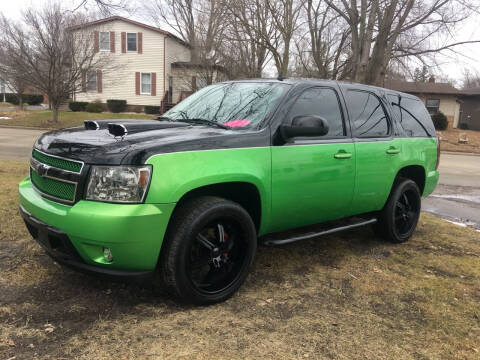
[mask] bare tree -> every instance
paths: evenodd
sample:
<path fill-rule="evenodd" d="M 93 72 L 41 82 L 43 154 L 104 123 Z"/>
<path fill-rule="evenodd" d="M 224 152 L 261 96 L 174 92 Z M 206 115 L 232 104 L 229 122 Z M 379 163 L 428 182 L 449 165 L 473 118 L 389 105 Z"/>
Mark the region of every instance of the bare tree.
<path fill-rule="evenodd" d="M 107 16 L 119 11 L 130 10 L 128 4 L 128 0 L 78 0 L 73 2 L 74 6 L 72 13 L 80 9 L 90 10 L 89 5 L 92 4 L 103 16 Z"/>
<path fill-rule="evenodd" d="M 471 69 L 465 68 L 463 71 L 463 77 L 462 81 L 463 89 L 480 88 L 480 73 L 477 71 Z"/>
<path fill-rule="evenodd" d="M 235 20 L 239 22 L 248 36 L 247 39 L 254 41 L 262 47 L 268 50 L 272 57 L 279 75 L 285 76 L 288 72 L 291 55 L 291 49 L 294 35 L 300 25 L 299 20 L 301 11 L 305 0 L 231 0 L 230 5 L 231 13 Z"/>
<path fill-rule="evenodd" d="M 22 75 L 24 75 L 17 72 L 17 69 L 14 64 L 9 63 L 9 59 L 4 48 L 0 48 L 0 77 L 9 88 L 13 90 L 18 100 L 19 109 L 23 109 L 23 98 L 22 96 L 27 88 L 28 85 Z"/>
<path fill-rule="evenodd" d="M 5 17 L 1 18 L 0 28 L 3 34 L 0 43 L 6 54 L 7 72 L 17 74 L 29 86 L 37 89 L 47 95 L 53 112 L 53 122 L 58 122 L 58 111 L 61 104 L 73 93 L 81 89 L 83 76 L 87 71 L 109 67 L 108 55 L 97 54 L 94 47 L 93 34 L 87 31 L 71 31 L 71 27 L 85 20 L 82 16 L 63 11 L 60 5 L 56 4 L 46 6 L 40 10 L 29 9 L 23 13 L 23 23 L 15 23 Z"/>
<path fill-rule="evenodd" d="M 456 24 L 466 19 L 474 7 L 466 1 L 460 0 L 361 0 L 359 4 L 354 0 L 326 0 L 328 5 L 344 18 L 350 30 L 351 40 L 350 76 L 354 81 L 370 84 L 381 84 L 390 61 L 401 61 L 405 58 L 416 57 L 422 60 L 424 56 L 451 49 L 458 45 L 477 41 L 459 42 L 455 41 L 436 44 L 433 40 L 442 35 L 446 38 L 453 33 Z"/>
<path fill-rule="evenodd" d="M 349 44 L 349 30 L 344 21 L 324 0 L 306 0 L 304 7 L 305 16 L 308 27 L 308 31 L 297 38 L 296 43 L 297 53 L 295 59 L 297 63 L 297 70 L 302 74 L 309 76 L 331 79 L 343 78 L 344 71 L 348 57 L 347 47 Z"/>

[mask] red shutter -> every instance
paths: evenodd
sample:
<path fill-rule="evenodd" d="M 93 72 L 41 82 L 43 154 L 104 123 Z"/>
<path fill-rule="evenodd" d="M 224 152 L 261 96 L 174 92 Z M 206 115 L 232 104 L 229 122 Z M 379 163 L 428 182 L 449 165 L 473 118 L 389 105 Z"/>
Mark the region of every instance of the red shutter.
<path fill-rule="evenodd" d="M 140 95 L 140 72 L 136 72 L 135 75 L 135 91 L 136 95 Z"/>
<path fill-rule="evenodd" d="M 102 70 L 97 70 L 97 91 L 98 93 L 102 93 Z"/>
<path fill-rule="evenodd" d="M 137 45 L 137 49 L 139 54 L 142 54 L 143 50 L 143 39 L 142 32 L 138 32 L 137 36 L 137 40 L 138 44 Z"/>
<path fill-rule="evenodd" d="M 81 82 L 82 92 L 86 92 L 86 72 L 84 71 L 82 71 L 81 78 Z"/>
<path fill-rule="evenodd" d="M 115 53 L 115 32 L 111 31 L 113 32 L 110 32 L 110 51 L 113 53 Z"/>
<path fill-rule="evenodd" d="M 97 52 L 99 51 L 99 33 L 98 31 L 94 31 L 94 51 Z"/>
<path fill-rule="evenodd" d="M 122 53 L 126 53 L 126 32 L 121 32 L 121 51 Z"/>
<path fill-rule="evenodd" d="M 156 96 L 156 73 L 151 73 L 151 94 L 152 96 Z"/>

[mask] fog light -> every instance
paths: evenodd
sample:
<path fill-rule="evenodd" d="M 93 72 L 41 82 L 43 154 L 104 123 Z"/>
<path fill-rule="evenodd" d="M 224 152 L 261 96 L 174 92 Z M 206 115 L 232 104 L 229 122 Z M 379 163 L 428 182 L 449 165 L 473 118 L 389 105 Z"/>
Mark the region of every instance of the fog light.
<path fill-rule="evenodd" d="M 111 250 L 109 248 L 105 248 L 104 246 L 103 251 L 103 255 L 106 261 L 111 262 L 113 260 L 113 256 Z"/>

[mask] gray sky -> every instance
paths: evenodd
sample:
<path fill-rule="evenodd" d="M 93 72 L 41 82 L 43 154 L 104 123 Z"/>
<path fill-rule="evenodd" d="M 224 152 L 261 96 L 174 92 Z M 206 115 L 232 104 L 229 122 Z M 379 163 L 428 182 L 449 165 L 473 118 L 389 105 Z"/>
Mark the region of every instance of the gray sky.
<path fill-rule="evenodd" d="M 449 79 L 458 80 L 462 77 L 462 72 L 464 68 L 469 68 L 480 73 L 480 43 L 473 44 L 461 45 L 454 48 L 457 54 L 447 51 L 442 55 L 435 58 L 440 67 L 431 69 L 432 73 L 441 78 L 449 77 Z M 22 10 L 31 6 L 41 6 L 50 0 L 0 0 L 0 10 L 6 17 L 18 20 Z M 480 39 L 480 15 L 475 14 L 462 25 L 454 35 L 456 41 L 464 41 Z M 82 0 L 63 0 L 65 7 L 75 8 Z M 142 22 L 147 22 L 139 15 L 129 15 L 129 17 Z M 141 0 L 134 0 L 129 2 L 131 6 L 134 2 L 141 3 Z M 164 28 L 168 31 L 170 29 Z"/>

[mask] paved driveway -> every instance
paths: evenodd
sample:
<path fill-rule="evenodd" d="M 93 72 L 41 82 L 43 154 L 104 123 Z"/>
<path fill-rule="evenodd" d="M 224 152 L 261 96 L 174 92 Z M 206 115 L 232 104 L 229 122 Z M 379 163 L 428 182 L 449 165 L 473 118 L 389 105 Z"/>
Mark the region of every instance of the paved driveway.
<path fill-rule="evenodd" d="M 460 222 L 474 227 L 480 230 L 480 156 L 449 154 L 441 154 L 440 167 L 440 177 L 439 184 L 434 193 L 424 200 L 422 204 L 422 210 L 434 213 L 450 220 Z"/>
<path fill-rule="evenodd" d="M 480 230 L 480 156 L 461 155 L 449 153 L 441 155 L 440 168 L 440 179 L 438 187 L 433 194 L 423 201 L 422 207 L 424 211 L 431 212 L 450 220 L 468 224 Z M 32 146 L 35 140 L 42 134 L 43 130 L 32 130 L 8 128 L 0 128 L 0 159 L 24 161 L 29 159 Z"/>
<path fill-rule="evenodd" d="M 32 147 L 35 141 L 45 130 L 37 130 L 21 129 L 0 127 L 0 160 L 8 160 L 25 161 L 29 159 Z"/>

